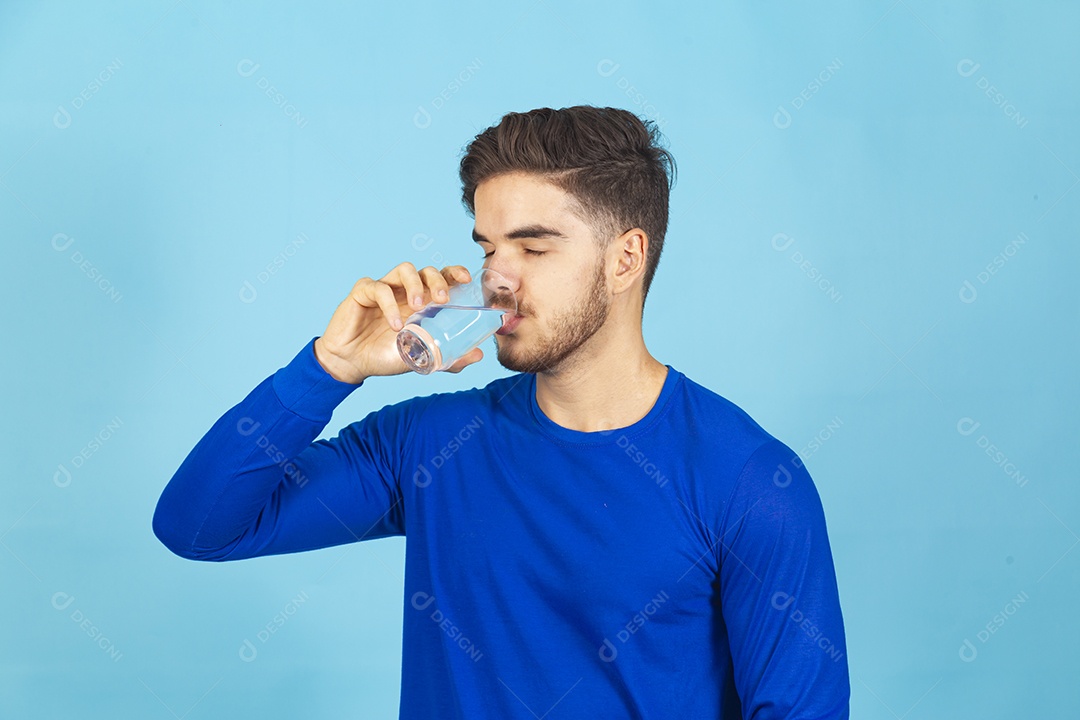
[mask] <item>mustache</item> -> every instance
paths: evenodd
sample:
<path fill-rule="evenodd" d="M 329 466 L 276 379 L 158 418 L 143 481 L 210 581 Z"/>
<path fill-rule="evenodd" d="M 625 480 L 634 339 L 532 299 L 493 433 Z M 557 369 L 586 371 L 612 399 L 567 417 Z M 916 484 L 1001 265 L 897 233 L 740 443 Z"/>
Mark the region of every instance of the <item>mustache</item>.
<path fill-rule="evenodd" d="M 487 304 L 491 307 L 493 307 L 509 311 L 515 311 L 520 315 L 524 315 L 523 306 L 518 305 L 512 295 L 500 294 L 496 294 L 489 297 Z"/>

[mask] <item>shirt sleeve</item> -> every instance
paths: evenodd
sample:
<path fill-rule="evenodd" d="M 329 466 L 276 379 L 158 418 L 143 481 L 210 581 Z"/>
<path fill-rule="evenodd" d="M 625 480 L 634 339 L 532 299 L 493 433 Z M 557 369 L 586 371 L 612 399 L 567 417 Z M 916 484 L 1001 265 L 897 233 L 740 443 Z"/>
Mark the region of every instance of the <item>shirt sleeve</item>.
<path fill-rule="evenodd" d="M 411 428 L 407 402 L 388 406 L 346 427 L 332 440 L 314 440 L 327 425 L 336 406 L 362 384 L 341 383 L 324 370 L 314 354 L 314 337 L 294 359 L 258 385 L 243 400 L 225 413 L 193 448 L 161 493 L 153 518 L 153 530 L 158 539 L 175 554 L 193 560 L 224 561 L 309 550 L 405 533 L 399 480 L 402 442 Z"/>
<path fill-rule="evenodd" d="M 750 456 L 740 474 L 726 508 L 718 545 L 722 615 L 727 629 L 737 690 L 745 720 L 848 719 L 850 691 L 844 629 L 835 573 L 822 505 L 814 483 L 797 454 L 777 439 L 770 439 Z"/>

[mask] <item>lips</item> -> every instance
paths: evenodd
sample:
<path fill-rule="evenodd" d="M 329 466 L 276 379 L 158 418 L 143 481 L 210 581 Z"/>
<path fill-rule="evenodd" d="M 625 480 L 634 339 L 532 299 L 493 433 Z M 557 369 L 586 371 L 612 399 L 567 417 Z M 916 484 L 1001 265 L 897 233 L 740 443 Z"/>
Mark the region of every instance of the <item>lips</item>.
<path fill-rule="evenodd" d="M 495 334 L 504 335 L 512 333 L 523 318 L 522 316 L 508 312 L 503 314 L 503 324 Z"/>

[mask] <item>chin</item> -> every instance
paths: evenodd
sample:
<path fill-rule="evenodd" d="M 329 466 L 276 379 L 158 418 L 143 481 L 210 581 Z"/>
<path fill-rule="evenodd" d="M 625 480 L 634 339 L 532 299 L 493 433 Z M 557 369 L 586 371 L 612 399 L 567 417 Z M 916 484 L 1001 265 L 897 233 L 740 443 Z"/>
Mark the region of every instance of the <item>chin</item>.
<path fill-rule="evenodd" d="M 496 359 L 503 367 L 514 372 L 528 372 L 532 364 L 529 357 L 525 356 L 521 351 L 520 343 L 516 343 L 511 341 L 514 337 L 513 335 L 502 336 L 502 340 L 496 343 Z"/>

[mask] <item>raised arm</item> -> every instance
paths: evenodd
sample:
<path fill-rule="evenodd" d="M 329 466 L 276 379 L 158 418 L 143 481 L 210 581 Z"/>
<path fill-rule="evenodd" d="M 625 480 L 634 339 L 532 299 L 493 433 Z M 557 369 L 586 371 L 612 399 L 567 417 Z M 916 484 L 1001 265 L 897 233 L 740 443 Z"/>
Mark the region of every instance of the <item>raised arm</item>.
<path fill-rule="evenodd" d="M 291 362 L 267 378 L 216 422 L 191 451 L 162 492 L 153 519 L 154 534 L 173 552 L 188 559 L 221 561 L 300 551 L 404 533 L 397 480 L 397 457 L 392 448 L 400 443 L 406 419 L 401 406 L 391 406 L 348 426 L 334 439 L 314 441 L 329 421 L 334 408 L 359 385 L 334 380 L 316 361 L 313 338 Z"/>
<path fill-rule="evenodd" d="M 469 271 L 461 266 L 417 269 L 403 262 L 379 280 L 363 277 L 336 309 L 324 334 L 311 340 L 289 364 L 272 374 L 218 420 L 192 450 L 162 492 L 153 519 L 153 532 L 166 547 L 184 558 L 221 561 L 300 551 L 404 533 L 399 479 L 400 456 L 423 399 L 389 405 L 346 427 L 334 439 L 314 441 L 329 421 L 335 407 L 370 377 L 401 374 L 409 370 L 395 348 L 402 316 L 430 301 L 443 302 L 450 284 L 470 280 Z M 478 347 L 447 369 L 455 373 L 483 357 Z"/>

